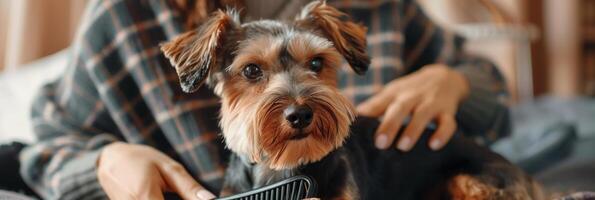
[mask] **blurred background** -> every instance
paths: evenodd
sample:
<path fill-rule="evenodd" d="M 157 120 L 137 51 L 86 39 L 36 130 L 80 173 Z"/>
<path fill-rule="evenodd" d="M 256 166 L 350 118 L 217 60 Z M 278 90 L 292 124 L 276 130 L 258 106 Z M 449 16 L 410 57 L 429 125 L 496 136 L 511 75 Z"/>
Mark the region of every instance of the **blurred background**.
<path fill-rule="evenodd" d="M 487 57 L 498 64 L 505 76 L 513 99 L 510 103 L 514 127 L 512 136 L 491 147 L 535 175 L 549 187 L 562 188 L 566 190 L 595 190 L 595 0 L 418 0 L 429 16 L 446 29 L 456 32 L 468 39 L 467 51 Z M 74 35 L 87 0 L 0 0 L 0 143 L 15 139 L 27 142 L 33 141 L 31 126 L 28 117 L 33 95 L 43 83 L 58 76 L 66 65 L 68 57 L 68 47 Z"/>

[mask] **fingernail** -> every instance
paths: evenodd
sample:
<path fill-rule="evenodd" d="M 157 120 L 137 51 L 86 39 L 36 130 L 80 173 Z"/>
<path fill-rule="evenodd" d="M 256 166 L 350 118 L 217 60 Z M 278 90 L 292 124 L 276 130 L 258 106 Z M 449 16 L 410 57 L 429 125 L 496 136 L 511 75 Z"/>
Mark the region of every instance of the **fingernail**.
<path fill-rule="evenodd" d="M 411 148 L 410 147 L 411 140 L 409 139 L 410 138 L 405 136 L 401 138 L 398 144 L 397 148 L 402 151 L 407 151 Z"/>
<path fill-rule="evenodd" d="M 433 140 L 432 140 L 430 144 L 430 148 L 433 150 L 438 150 L 441 146 L 441 141 L 439 139 L 435 139 Z"/>
<path fill-rule="evenodd" d="M 213 199 L 216 197 L 213 194 L 206 190 L 201 190 L 197 192 L 196 195 L 200 200 L 208 200 Z"/>
<path fill-rule="evenodd" d="M 375 142 L 375 146 L 379 149 L 385 149 L 387 145 L 387 138 L 386 134 L 379 134 L 376 138 Z"/>

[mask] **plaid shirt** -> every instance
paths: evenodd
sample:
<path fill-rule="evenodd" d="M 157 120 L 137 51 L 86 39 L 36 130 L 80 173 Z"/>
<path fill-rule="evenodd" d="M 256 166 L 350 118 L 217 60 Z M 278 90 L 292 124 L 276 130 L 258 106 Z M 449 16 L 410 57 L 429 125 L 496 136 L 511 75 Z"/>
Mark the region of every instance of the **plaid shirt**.
<path fill-rule="evenodd" d="M 43 87 L 39 96 L 33 106 L 32 116 L 38 141 L 29 147 L 21 154 L 22 174 L 28 184 L 46 199 L 100 199 L 107 198 L 97 181 L 95 164 L 102 147 L 115 141 L 151 145 L 182 163 L 199 182 L 212 191 L 218 191 L 221 185 L 227 154 L 219 134 L 218 121 L 219 101 L 205 86 L 194 94 L 186 94 L 181 91 L 175 71 L 159 50 L 159 44 L 185 32 L 180 13 L 176 11 L 170 1 L 160 0 L 97 0 L 91 2 L 71 49 L 72 53 L 69 65 L 61 78 Z M 502 103 L 507 98 L 503 78 L 492 64 L 481 59 L 463 55 L 461 51 L 462 40 L 444 31 L 431 22 L 411 0 L 358 1 L 330 2 L 369 27 L 368 40 L 369 49 L 372 59 L 370 70 L 365 76 L 357 76 L 348 70 L 340 71 L 339 82 L 346 96 L 359 103 L 380 90 L 385 83 L 412 72 L 427 64 L 436 63 L 446 63 L 467 76 L 471 86 L 470 96 L 461 104 L 457 117 L 460 128 L 470 135 L 478 136 L 485 141 L 491 141 L 508 132 L 508 118 L 506 106 Z"/>

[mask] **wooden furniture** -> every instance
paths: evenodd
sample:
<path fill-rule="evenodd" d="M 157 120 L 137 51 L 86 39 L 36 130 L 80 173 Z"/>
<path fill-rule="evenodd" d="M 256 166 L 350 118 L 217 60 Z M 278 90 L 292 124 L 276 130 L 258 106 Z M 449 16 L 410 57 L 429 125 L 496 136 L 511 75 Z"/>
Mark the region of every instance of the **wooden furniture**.
<path fill-rule="evenodd" d="M 524 1 L 512 0 L 446 0 L 442 1 L 424 0 L 418 0 L 430 17 L 447 29 L 455 32 L 467 38 L 466 51 L 489 59 L 497 65 L 507 80 L 507 86 L 512 96 L 513 103 L 531 100 L 534 96 L 533 77 L 533 68 L 531 44 L 535 39 L 539 38 L 538 29 L 533 26 L 523 22 L 523 17 L 520 16 Z"/>

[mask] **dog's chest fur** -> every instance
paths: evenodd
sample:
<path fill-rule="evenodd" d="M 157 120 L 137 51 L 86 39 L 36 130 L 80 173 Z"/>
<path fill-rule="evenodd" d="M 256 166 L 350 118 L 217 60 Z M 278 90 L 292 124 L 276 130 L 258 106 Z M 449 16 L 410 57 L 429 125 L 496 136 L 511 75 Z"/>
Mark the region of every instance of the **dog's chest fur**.
<path fill-rule="evenodd" d="M 234 194 L 239 192 L 243 192 L 262 187 L 298 175 L 307 175 L 315 180 L 318 188 L 317 197 L 323 199 L 360 199 L 360 185 L 363 181 L 356 178 L 363 176 L 363 171 L 355 166 L 352 159 L 349 155 L 349 150 L 345 148 L 339 148 L 328 155 L 320 161 L 292 169 L 278 170 L 274 170 L 263 164 L 253 164 L 235 154 L 231 157 L 225 181 L 227 186 L 232 186 L 224 188 L 221 194 Z"/>

